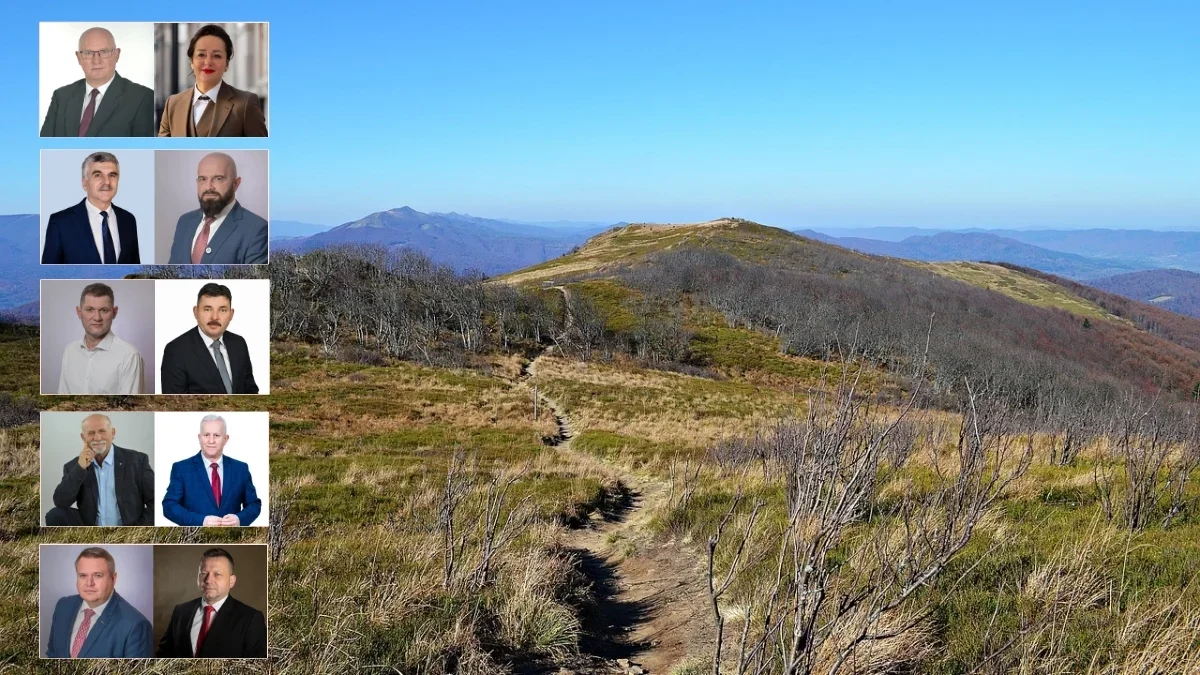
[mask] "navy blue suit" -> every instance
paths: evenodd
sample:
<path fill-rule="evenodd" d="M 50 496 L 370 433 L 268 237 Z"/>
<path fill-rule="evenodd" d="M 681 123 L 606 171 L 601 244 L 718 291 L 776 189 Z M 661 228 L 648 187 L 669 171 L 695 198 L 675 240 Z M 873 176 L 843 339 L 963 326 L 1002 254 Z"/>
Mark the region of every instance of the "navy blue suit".
<path fill-rule="evenodd" d="M 46 238 L 41 260 L 42 264 L 103 264 L 102 251 L 97 250 L 90 223 L 85 199 L 71 207 L 51 214 L 46 233 Z M 109 206 L 116 215 L 117 233 L 121 248 L 116 264 L 140 264 L 136 219 L 132 213 L 114 205 Z"/>
<path fill-rule="evenodd" d="M 102 614 L 91 624 L 78 658 L 149 658 L 154 656 L 153 630 L 151 624 L 144 615 L 126 601 L 114 590 Z M 78 594 L 59 599 L 54 609 L 46 655 L 49 658 L 70 658 L 71 632 L 76 615 L 84 601 Z"/>
<path fill-rule="evenodd" d="M 236 514 L 242 526 L 249 526 L 261 513 L 261 501 L 257 496 L 247 464 L 227 456 L 223 456 L 223 473 L 221 489 L 221 504 L 215 504 L 209 476 L 211 470 L 199 451 L 196 455 L 173 464 L 169 484 L 162 503 L 165 517 L 176 524 L 183 526 L 202 526 L 204 518 L 211 515 L 220 516 Z"/>

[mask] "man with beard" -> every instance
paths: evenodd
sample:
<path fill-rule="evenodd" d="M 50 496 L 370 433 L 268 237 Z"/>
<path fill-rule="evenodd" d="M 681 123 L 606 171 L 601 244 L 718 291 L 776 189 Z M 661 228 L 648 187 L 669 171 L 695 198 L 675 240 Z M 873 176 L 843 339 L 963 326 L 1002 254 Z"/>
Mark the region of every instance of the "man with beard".
<path fill-rule="evenodd" d="M 167 344 L 161 360 L 160 379 L 163 394 L 257 394 L 259 389 L 254 379 L 248 348 L 244 338 L 226 330 L 234 315 L 231 291 L 227 286 L 209 282 L 200 289 L 193 313 L 197 323 L 197 329 L 190 329 Z"/>
<path fill-rule="evenodd" d="M 108 416 L 96 413 L 85 417 L 81 424 L 82 452 L 63 466 L 63 477 L 53 493 L 54 507 L 46 515 L 46 526 L 154 526 L 154 474 L 147 454 L 118 446 L 113 443 L 117 433 Z"/>
<path fill-rule="evenodd" d="M 143 393 L 143 376 L 144 362 L 136 347 L 113 334 L 111 329 L 118 312 L 112 288 L 104 283 L 93 283 L 83 289 L 76 312 L 85 332 L 83 340 L 68 342 L 63 353 L 57 394 L 125 395 Z"/>
<path fill-rule="evenodd" d="M 41 262 L 45 264 L 140 264 L 136 219 L 133 214 L 111 203 L 117 194 L 120 175 L 119 163 L 116 156 L 107 152 L 95 152 L 87 155 L 82 164 L 82 186 L 86 196 L 79 203 L 50 215 L 47 226 Z"/>
<path fill-rule="evenodd" d="M 197 176 L 197 191 L 200 209 L 183 214 L 177 223 L 168 264 L 266 264 L 268 260 L 268 226 L 266 220 L 243 207 L 234 197 L 241 182 L 234 159 L 225 153 L 215 152 L 207 155 L 199 162 Z"/>

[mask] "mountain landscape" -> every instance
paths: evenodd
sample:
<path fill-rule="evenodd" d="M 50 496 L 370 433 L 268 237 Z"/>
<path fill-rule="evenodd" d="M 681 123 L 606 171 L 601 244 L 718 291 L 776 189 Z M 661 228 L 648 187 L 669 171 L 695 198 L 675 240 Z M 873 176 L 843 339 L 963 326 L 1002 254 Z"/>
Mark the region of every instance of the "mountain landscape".
<path fill-rule="evenodd" d="M 1178 269 L 1161 269 L 1125 274 L 1088 281 L 1089 286 L 1132 299 L 1153 304 L 1168 310 L 1193 317 L 1200 317 L 1200 274 Z"/>

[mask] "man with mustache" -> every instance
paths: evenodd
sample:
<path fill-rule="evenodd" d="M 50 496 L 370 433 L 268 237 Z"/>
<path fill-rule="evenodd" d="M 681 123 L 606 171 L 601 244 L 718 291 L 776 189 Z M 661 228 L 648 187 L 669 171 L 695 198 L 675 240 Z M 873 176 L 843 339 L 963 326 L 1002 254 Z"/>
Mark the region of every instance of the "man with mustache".
<path fill-rule="evenodd" d="M 120 51 L 111 32 L 101 27 L 91 27 L 81 35 L 75 55 L 85 77 L 55 90 L 40 132 L 41 137 L 146 137 L 155 135 L 154 120 L 153 90 L 122 77 L 115 71 L 120 55 Z"/>
<path fill-rule="evenodd" d="M 85 333 L 82 340 L 69 342 L 64 349 L 57 394 L 82 394 L 123 395 L 143 393 L 143 378 L 144 362 L 137 348 L 116 336 L 111 329 L 119 310 L 111 287 L 102 283 L 93 283 L 83 289 L 76 312 Z"/>
<path fill-rule="evenodd" d="M 197 191 L 200 209 L 183 214 L 177 222 L 168 264 L 266 264 L 268 260 L 268 226 L 266 220 L 243 207 L 235 197 L 241 182 L 234 159 L 225 153 L 216 152 L 207 154 L 200 162 L 197 171 Z"/>
<path fill-rule="evenodd" d="M 200 422 L 200 452 L 187 459 L 174 463 L 172 467 L 170 481 L 162 502 L 164 516 L 173 523 L 183 526 L 232 527 L 251 525 L 261 512 L 261 501 L 257 495 L 247 463 L 223 455 L 223 450 L 229 439 L 226 422 L 220 415 L 206 415 Z"/>
<path fill-rule="evenodd" d="M 203 552 L 197 579 L 201 597 L 176 605 L 173 609 L 168 626 L 159 643 L 156 656 L 160 658 L 267 658 L 266 620 L 263 612 L 234 598 L 229 594 L 237 582 L 232 555 L 224 548 L 212 548 Z"/>
<path fill-rule="evenodd" d="M 95 152 L 87 155 L 82 164 L 82 186 L 86 196 L 79 203 L 50 215 L 41 260 L 42 264 L 140 264 L 136 217 L 131 213 L 111 203 L 117 194 L 120 174 L 119 163 L 115 155 L 107 152 Z"/>
<path fill-rule="evenodd" d="M 45 657 L 50 658 L 149 658 L 153 656 L 153 632 L 151 624 L 139 610 L 115 591 L 117 576 L 115 560 L 109 552 L 100 547 L 90 547 L 83 550 L 75 560 L 77 594 L 60 598 L 54 609 Z"/>
<path fill-rule="evenodd" d="M 141 452 L 116 446 L 113 441 L 118 433 L 106 415 L 97 413 L 85 417 L 81 424 L 82 452 L 63 466 L 63 477 L 53 493 L 54 507 L 46 515 L 46 526 L 154 526 L 154 473 L 147 455 Z"/>
<path fill-rule="evenodd" d="M 259 389 L 254 379 L 248 347 L 244 338 L 226 330 L 234 315 L 231 290 L 226 286 L 209 282 L 200 289 L 193 313 L 197 323 L 197 329 L 188 331 L 168 343 L 164 350 L 160 369 L 162 394 L 257 394 Z"/>

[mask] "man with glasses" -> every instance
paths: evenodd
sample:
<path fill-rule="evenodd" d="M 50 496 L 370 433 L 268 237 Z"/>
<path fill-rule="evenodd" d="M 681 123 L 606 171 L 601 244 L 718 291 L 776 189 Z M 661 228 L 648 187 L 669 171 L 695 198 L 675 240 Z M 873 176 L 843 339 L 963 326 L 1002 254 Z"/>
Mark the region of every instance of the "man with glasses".
<path fill-rule="evenodd" d="M 101 27 L 92 27 L 82 34 L 75 54 L 85 78 L 55 90 L 40 135 L 44 137 L 110 137 L 155 136 L 152 89 L 123 78 L 116 71 L 120 51 L 111 32 Z"/>

